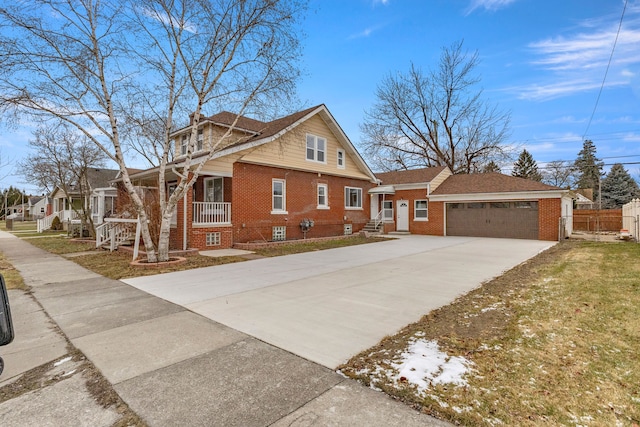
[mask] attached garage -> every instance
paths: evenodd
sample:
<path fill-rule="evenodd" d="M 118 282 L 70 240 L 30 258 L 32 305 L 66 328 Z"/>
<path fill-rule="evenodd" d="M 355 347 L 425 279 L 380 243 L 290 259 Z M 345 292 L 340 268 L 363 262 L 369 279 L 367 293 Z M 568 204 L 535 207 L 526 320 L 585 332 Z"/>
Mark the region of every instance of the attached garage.
<path fill-rule="evenodd" d="M 531 180 L 495 173 L 459 174 L 453 175 L 445 167 L 377 173 L 382 185 L 371 190 L 372 206 L 377 206 L 371 217 L 382 218 L 385 231 L 408 231 L 415 234 L 480 237 L 557 240 L 572 233 L 572 196 L 570 191 Z M 378 206 L 397 207 L 395 212 L 388 216 Z M 408 208 L 401 212 L 400 205 Z"/>
<path fill-rule="evenodd" d="M 507 238 L 538 239 L 539 222 L 538 201 L 494 201 L 488 202 L 446 203 L 446 235 L 455 236 L 490 237 Z"/>

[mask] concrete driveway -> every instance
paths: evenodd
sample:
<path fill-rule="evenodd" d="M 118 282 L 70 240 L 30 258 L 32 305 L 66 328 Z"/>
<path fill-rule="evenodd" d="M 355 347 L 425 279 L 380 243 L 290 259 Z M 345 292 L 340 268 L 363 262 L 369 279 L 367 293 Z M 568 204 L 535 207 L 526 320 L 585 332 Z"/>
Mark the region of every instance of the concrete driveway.
<path fill-rule="evenodd" d="M 455 237 L 404 236 L 398 239 L 385 242 L 264 259 L 186 271 L 122 280 L 134 287 L 180 305 L 204 316 L 312 361 L 333 369 L 359 352 L 374 345 L 385 336 L 394 333 L 432 310 L 447 304 L 459 296 L 552 246 L 554 242 L 523 240 Z"/>

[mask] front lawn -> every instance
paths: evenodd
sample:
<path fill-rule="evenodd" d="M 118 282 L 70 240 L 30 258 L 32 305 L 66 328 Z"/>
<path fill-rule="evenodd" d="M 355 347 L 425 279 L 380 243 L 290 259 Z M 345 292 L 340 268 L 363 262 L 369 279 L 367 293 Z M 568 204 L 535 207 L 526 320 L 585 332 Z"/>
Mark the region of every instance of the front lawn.
<path fill-rule="evenodd" d="M 640 261 L 640 245 L 631 243 L 571 243 L 561 244 L 460 298 L 450 305 L 427 315 L 422 319 L 353 358 L 340 368 L 343 373 L 407 402 L 439 418 L 464 425 L 640 425 Z"/>

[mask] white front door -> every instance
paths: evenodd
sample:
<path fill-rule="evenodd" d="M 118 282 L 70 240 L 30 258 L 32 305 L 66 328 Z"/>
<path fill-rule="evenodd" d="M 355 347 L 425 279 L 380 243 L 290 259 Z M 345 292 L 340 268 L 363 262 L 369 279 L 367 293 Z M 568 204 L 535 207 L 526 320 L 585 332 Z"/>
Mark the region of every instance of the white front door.
<path fill-rule="evenodd" d="M 370 195 L 370 219 L 374 219 L 377 217 L 379 210 L 379 197 L 377 194 L 374 194 Z"/>
<path fill-rule="evenodd" d="M 409 201 L 405 200 L 398 200 L 397 203 L 396 215 L 397 215 L 396 227 L 396 231 L 409 231 Z"/>

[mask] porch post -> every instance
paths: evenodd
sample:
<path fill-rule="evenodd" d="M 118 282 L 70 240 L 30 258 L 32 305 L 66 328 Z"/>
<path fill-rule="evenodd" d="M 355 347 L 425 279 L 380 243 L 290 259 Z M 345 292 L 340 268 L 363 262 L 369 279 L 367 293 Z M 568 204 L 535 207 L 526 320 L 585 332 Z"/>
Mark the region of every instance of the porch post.
<path fill-rule="evenodd" d="M 186 191 L 183 197 L 183 251 L 187 251 L 187 211 L 188 213 L 187 206 L 187 193 Z M 192 192 L 192 189 L 188 190 Z"/>

